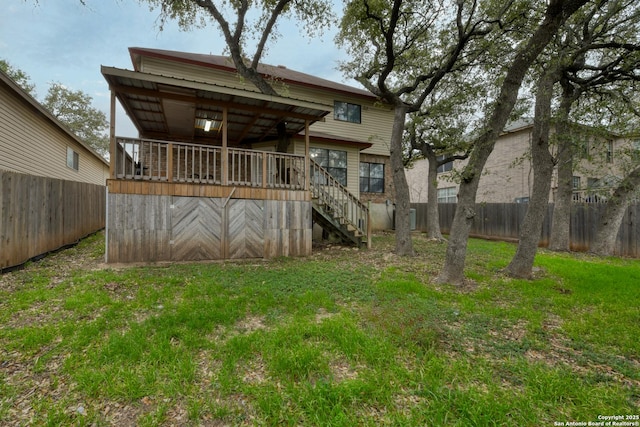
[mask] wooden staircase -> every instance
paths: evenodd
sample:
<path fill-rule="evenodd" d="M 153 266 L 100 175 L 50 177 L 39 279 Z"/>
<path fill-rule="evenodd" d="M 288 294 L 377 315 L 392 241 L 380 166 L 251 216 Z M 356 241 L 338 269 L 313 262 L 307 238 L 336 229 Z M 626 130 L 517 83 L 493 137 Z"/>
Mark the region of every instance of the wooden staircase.
<path fill-rule="evenodd" d="M 325 230 L 339 237 L 343 242 L 360 246 L 366 243 L 369 247 L 371 243 L 371 234 L 369 212 L 368 208 L 354 195 L 345 187 L 341 184 L 327 171 L 315 162 L 310 160 L 311 177 L 310 188 L 312 194 L 313 220 Z"/>

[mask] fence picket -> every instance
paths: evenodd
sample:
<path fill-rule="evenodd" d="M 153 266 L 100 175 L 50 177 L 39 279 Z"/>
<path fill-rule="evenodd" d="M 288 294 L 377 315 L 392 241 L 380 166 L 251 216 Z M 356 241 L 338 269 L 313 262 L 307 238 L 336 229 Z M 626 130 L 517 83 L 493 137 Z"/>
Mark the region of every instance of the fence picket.
<path fill-rule="evenodd" d="M 483 203 L 475 205 L 477 215 L 471 230 L 471 236 L 509 240 L 518 240 L 520 227 L 526 211 L 526 204 L 520 203 L 487 204 Z M 606 207 L 606 203 L 575 203 L 572 208 L 571 219 L 571 245 L 573 250 L 582 251 L 587 251 L 596 233 L 599 219 Z M 618 232 L 615 251 L 615 255 L 640 258 L 640 227 L 637 220 L 640 214 L 640 204 L 636 204 L 629 207 Z M 444 203 L 439 205 L 440 226 L 443 233 L 449 233 L 456 207 L 456 203 Z M 427 217 L 427 203 L 412 203 L 411 208 L 416 209 L 416 224 L 417 230 L 426 231 Z M 547 246 L 550 239 L 553 205 L 550 204 L 543 224 L 540 245 Z"/>
<path fill-rule="evenodd" d="M 105 226 L 106 200 L 106 187 L 97 185 L 15 173 L 0 170 L 0 270 L 19 265 L 36 256 L 73 243 Z"/>

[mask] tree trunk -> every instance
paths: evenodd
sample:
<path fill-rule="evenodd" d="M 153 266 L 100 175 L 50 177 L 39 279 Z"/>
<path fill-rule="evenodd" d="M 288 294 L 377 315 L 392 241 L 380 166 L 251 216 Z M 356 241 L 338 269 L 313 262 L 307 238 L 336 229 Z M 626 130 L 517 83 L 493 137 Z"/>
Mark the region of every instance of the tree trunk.
<path fill-rule="evenodd" d="M 527 71 L 533 62 L 552 39 L 562 24 L 588 0 L 551 0 L 545 12 L 545 18 L 526 44 L 520 48 L 506 74 L 485 131 L 476 141 L 468 163 L 462 173 L 458 202 L 452 226 L 444 267 L 437 280 L 440 283 L 462 284 L 464 279 L 464 270 L 468 237 L 475 215 L 475 199 L 481 173 L 500 133 L 504 128 L 517 99 L 517 95 Z"/>
<path fill-rule="evenodd" d="M 560 116 L 556 125 L 556 133 L 558 148 L 557 162 L 558 176 L 558 184 L 554 204 L 549 249 L 555 251 L 570 251 L 570 227 L 573 190 L 573 141 L 570 134 L 570 128 L 568 122 L 569 113 L 575 96 L 571 87 L 565 86 L 562 96 L 561 104 L 559 108 L 559 112 Z"/>
<path fill-rule="evenodd" d="M 625 177 L 606 205 L 605 211 L 599 221 L 597 232 L 590 250 L 592 253 L 603 256 L 609 256 L 613 255 L 618 231 L 623 220 L 627 209 L 633 197 L 637 194 L 638 188 L 640 188 L 640 166 Z"/>
<path fill-rule="evenodd" d="M 427 155 L 428 165 L 428 182 L 427 189 L 428 193 L 427 216 L 427 238 L 441 241 L 445 241 L 444 237 L 442 236 L 439 221 L 439 214 L 437 188 L 437 159 L 433 151 Z"/>
<path fill-rule="evenodd" d="M 415 256 L 412 243 L 410 225 L 410 193 L 404 170 L 404 165 L 402 155 L 402 141 L 407 111 L 407 107 L 401 104 L 395 106 L 394 113 L 394 120 L 390 145 L 390 164 L 392 169 L 395 192 L 395 222 L 396 254 L 402 256 Z"/>
<path fill-rule="evenodd" d="M 531 148 L 534 179 L 532 193 L 520 231 L 519 242 L 516 253 L 505 270 L 510 276 L 520 278 L 530 278 L 532 273 L 533 265 L 539 242 L 545 215 L 548 209 L 549 194 L 554 164 L 554 160 L 549 150 L 549 128 L 551 113 L 551 103 L 553 95 L 553 87 L 557 79 L 557 73 L 548 72 L 541 77 L 537 88 L 534 123 Z"/>

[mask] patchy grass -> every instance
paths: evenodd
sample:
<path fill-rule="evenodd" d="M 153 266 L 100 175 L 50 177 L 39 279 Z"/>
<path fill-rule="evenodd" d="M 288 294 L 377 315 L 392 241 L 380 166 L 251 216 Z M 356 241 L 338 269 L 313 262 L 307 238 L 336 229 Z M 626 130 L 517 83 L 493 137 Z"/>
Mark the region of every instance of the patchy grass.
<path fill-rule="evenodd" d="M 332 425 L 341 426 L 364 425 L 547 425 L 569 421 L 598 421 L 598 415 L 640 415 L 640 262 L 636 260 L 602 259 L 576 254 L 556 254 L 542 251 L 536 259 L 537 279 L 532 281 L 512 280 L 501 274 L 516 249 L 512 244 L 471 240 L 468 253 L 468 276 L 474 281 L 464 288 L 435 285 L 433 281 L 443 262 L 445 246 L 414 235 L 417 258 L 400 258 L 392 254 L 393 237 L 378 235 L 371 251 L 331 246 L 321 247 L 309 258 L 116 268 L 102 265 L 103 237 L 100 233 L 73 247 L 0 277 L 0 425 Z"/>

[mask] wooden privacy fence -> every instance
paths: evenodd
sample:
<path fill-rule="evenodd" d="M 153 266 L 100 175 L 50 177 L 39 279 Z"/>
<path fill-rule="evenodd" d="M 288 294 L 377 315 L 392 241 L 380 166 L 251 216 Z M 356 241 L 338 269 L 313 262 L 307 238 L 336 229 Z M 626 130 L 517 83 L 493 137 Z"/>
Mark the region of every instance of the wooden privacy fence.
<path fill-rule="evenodd" d="M 55 179 L 15 173 L 0 170 L 0 270 L 19 265 L 34 257 L 73 243 L 105 226 L 106 204 L 106 187 L 93 184 Z"/>
<path fill-rule="evenodd" d="M 509 240 L 515 240 L 519 239 L 520 225 L 524 218 L 528 204 L 522 203 L 488 203 L 476 205 L 476 215 L 470 234 L 475 237 Z M 572 250 L 581 251 L 587 251 L 596 233 L 599 220 L 607 204 L 583 203 L 577 203 L 572 206 L 570 233 Z M 615 255 L 640 258 L 640 225 L 638 221 L 640 217 L 640 204 L 635 204 L 628 208 L 618 233 L 615 251 Z M 440 225 L 442 233 L 449 233 L 456 207 L 456 203 L 444 203 L 439 205 Z M 411 204 L 411 208 L 416 209 L 416 230 L 427 231 L 427 203 Z M 544 221 L 540 241 L 540 246 L 547 246 L 550 239 L 553 204 L 549 204 Z"/>

